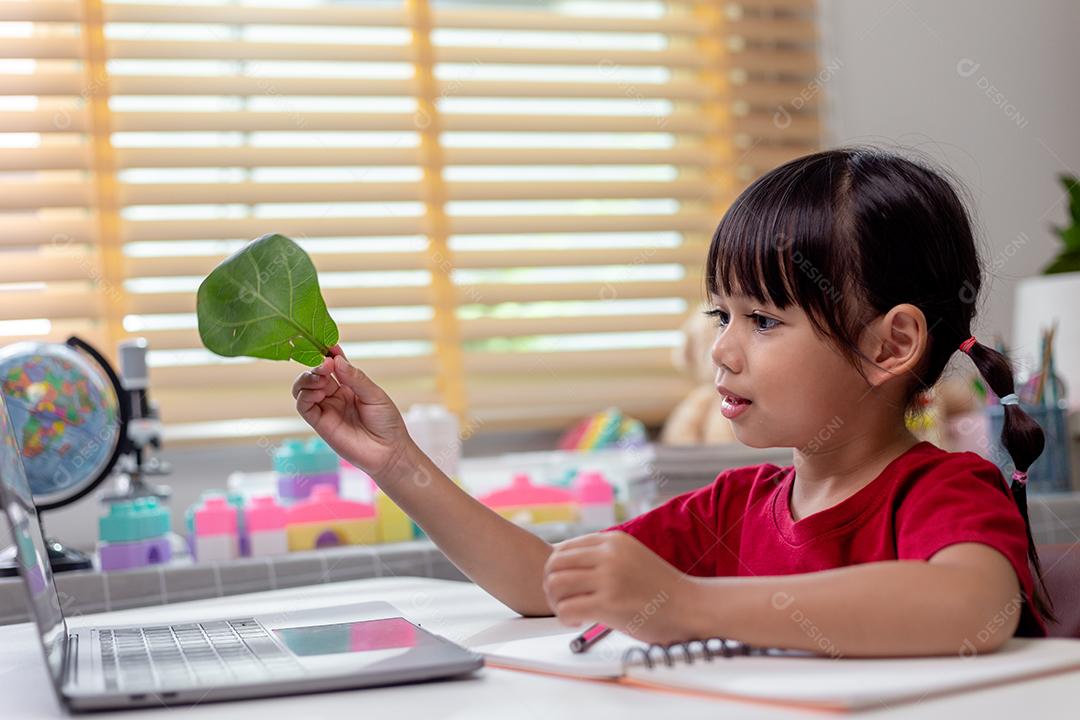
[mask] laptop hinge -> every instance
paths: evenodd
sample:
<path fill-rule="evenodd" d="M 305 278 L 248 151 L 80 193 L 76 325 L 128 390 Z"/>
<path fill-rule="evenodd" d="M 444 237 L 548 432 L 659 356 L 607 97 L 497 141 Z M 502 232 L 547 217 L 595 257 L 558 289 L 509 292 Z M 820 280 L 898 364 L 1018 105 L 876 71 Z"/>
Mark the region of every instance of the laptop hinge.
<path fill-rule="evenodd" d="M 62 687 L 77 684 L 78 678 L 78 634 L 70 634 L 67 636 L 66 651 L 64 655 L 63 682 Z"/>

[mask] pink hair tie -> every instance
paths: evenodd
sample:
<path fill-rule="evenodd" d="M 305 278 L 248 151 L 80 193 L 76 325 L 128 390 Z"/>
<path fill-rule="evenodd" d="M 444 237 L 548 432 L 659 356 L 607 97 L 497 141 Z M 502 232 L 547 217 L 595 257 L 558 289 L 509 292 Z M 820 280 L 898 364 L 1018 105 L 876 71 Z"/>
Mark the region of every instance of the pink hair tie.
<path fill-rule="evenodd" d="M 1019 483 L 1023 485 L 1027 485 L 1028 476 L 1027 472 L 1017 470 L 1012 473 L 1012 480 Z"/>
<path fill-rule="evenodd" d="M 969 353 L 970 349 L 976 342 L 975 336 L 971 336 L 960 344 L 959 349 L 965 353 Z"/>

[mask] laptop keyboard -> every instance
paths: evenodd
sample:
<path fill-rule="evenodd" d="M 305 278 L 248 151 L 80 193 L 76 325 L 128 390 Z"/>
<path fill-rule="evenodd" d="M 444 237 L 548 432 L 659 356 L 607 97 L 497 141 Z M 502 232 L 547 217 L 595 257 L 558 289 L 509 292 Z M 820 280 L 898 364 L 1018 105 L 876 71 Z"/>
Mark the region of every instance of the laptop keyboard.
<path fill-rule="evenodd" d="M 135 628 L 100 629 L 98 635 L 106 687 L 110 690 L 178 688 L 206 685 L 243 684 L 297 676 L 304 673 L 302 666 L 276 643 L 267 631 L 252 618 Z"/>

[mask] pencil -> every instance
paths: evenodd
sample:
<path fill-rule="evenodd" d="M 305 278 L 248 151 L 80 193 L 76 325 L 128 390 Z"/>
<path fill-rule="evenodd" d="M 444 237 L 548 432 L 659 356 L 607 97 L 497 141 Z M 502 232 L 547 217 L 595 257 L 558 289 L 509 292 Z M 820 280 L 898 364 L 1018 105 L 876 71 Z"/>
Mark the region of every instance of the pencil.
<path fill-rule="evenodd" d="M 571 651 L 575 653 L 583 653 L 600 640 L 608 635 L 612 629 L 598 623 L 594 623 L 571 641 L 570 646 Z"/>

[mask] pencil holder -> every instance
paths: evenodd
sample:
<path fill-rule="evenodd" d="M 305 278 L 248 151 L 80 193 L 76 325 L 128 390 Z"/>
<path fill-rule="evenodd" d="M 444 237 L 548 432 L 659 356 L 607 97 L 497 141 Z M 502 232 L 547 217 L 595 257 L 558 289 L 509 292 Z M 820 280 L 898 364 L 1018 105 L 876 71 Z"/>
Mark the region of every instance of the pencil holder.
<path fill-rule="evenodd" d="M 1070 492 L 1071 488 L 1071 471 L 1067 408 L 1065 401 L 1061 400 L 1055 405 L 1031 405 L 1023 403 L 1019 406 L 1041 426 L 1045 435 L 1045 446 L 1042 453 L 1028 471 L 1028 493 Z M 1007 479 L 1015 468 L 1008 453 L 1001 445 L 1000 438 L 1004 419 L 1003 406 L 996 404 L 985 408 L 989 418 L 991 459 L 1001 469 Z"/>

